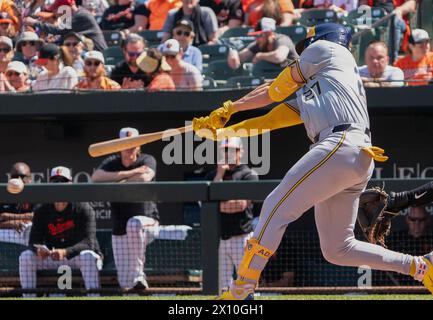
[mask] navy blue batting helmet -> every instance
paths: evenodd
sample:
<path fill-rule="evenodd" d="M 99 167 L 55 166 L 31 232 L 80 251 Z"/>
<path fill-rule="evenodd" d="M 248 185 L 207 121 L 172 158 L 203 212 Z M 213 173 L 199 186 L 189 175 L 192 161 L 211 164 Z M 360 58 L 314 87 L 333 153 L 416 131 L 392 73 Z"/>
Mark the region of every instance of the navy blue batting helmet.
<path fill-rule="evenodd" d="M 349 48 L 350 41 L 352 36 L 350 28 L 344 26 L 339 24 L 333 23 L 324 23 L 318 25 L 311 28 L 310 29 L 305 39 L 300 41 L 296 45 L 296 50 L 300 55 L 303 50 L 313 43 L 318 40 L 325 40 L 337 43 L 347 48 Z"/>

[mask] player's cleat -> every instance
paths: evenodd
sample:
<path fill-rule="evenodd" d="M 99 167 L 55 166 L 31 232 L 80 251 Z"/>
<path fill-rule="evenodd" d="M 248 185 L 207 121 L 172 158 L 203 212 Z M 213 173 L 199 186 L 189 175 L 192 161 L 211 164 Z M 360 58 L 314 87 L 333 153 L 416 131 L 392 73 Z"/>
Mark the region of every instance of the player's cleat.
<path fill-rule="evenodd" d="M 396 213 L 400 211 L 408 206 L 408 193 L 404 191 L 402 192 L 390 192 L 389 194 L 387 208 L 388 211 Z"/>
<path fill-rule="evenodd" d="M 145 290 L 149 288 L 149 286 L 146 280 L 144 279 L 137 281 L 134 285 L 132 289 L 134 291 L 141 291 Z"/>
<path fill-rule="evenodd" d="M 237 280 L 233 282 L 228 291 L 225 292 L 216 298 L 216 300 L 254 300 L 254 293 L 255 285 L 250 283 L 247 283 Z"/>
<path fill-rule="evenodd" d="M 433 294 L 433 252 L 431 252 L 425 256 L 419 257 L 414 257 L 410 269 L 410 276 L 411 274 L 415 280 L 422 281 L 423 285 Z"/>

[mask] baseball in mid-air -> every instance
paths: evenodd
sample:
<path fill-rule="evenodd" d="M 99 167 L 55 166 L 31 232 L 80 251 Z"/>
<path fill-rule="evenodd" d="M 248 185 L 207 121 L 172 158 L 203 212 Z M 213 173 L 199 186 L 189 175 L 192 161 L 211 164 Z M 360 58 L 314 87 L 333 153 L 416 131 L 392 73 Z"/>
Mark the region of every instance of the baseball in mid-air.
<path fill-rule="evenodd" d="M 14 179 L 10 179 L 7 185 L 7 191 L 10 193 L 15 194 L 19 193 L 24 189 L 24 185 L 23 181 L 19 178 L 12 178 Z"/>

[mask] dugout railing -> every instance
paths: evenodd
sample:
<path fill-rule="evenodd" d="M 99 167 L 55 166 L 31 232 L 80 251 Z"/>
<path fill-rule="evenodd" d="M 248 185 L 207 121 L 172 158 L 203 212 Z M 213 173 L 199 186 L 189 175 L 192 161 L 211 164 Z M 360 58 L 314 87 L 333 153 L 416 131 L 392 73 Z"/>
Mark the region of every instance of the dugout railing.
<path fill-rule="evenodd" d="M 89 183 L 67 184 L 35 184 L 26 186 L 22 193 L 14 195 L 7 192 L 5 184 L 0 184 L 0 198 L 2 202 L 11 203 L 26 201 L 32 203 L 46 203 L 58 201 L 78 202 L 103 201 L 114 201 L 131 202 L 147 200 L 152 200 L 160 202 L 197 202 L 201 204 L 200 218 L 201 222 L 200 226 L 201 281 L 201 286 L 192 290 L 177 288 L 153 288 L 147 293 L 178 293 L 193 292 L 198 294 L 213 295 L 218 293 L 218 248 L 220 236 L 219 223 L 218 204 L 220 200 L 239 199 L 264 200 L 269 192 L 278 184 L 279 180 L 266 180 L 255 182 L 160 182 L 142 184 L 138 183 L 124 184 L 97 184 Z M 335 285 L 311 288 L 305 287 L 260 288 L 258 292 L 267 293 L 285 292 L 320 293 L 363 292 L 424 292 L 423 287 L 397 287 L 393 286 L 366 288 L 347 287 Z M 390 179 L 378 180 L 372 179 L 369 186 L 381 186 L 385 182 L 385 189 L 396 191 L 410 189 L 430 181 L 425 179 Z M 24 292 L 17 287 L 1 291 L 1 295 L 14 295 Z M 43 293 L 56 292 L 60 290 L 50 289 L 44 289 Z M 101 293 L 113 293 L 117 290 L 100 290 Z M 84 294 L 84 290 L 75 290 L 77 294 Z M 38 289 L 29 292 L 42 292 Z"/>

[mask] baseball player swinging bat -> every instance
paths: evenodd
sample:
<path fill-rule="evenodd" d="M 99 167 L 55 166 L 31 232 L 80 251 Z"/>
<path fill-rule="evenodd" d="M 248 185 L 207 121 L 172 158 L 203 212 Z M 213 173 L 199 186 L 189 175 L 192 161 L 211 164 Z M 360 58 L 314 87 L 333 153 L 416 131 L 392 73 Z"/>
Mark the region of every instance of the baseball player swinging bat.
<path fill-rule="evenodd" d="M 89 154 L 93 157 L 98 157 L 128 149 L 137 147 L 146 144 L 160 140 L 165 137 L 171 137 L 180 134 L 188 132 L 193 130 L 192 125 L 188 125 L 183 127 L 150 133 L 138 135 L 138 136 L 122 138 L 115 139 L 101 142 L 90 145 L 88 150 Z"/>

